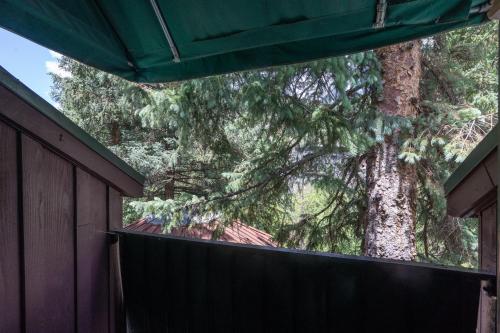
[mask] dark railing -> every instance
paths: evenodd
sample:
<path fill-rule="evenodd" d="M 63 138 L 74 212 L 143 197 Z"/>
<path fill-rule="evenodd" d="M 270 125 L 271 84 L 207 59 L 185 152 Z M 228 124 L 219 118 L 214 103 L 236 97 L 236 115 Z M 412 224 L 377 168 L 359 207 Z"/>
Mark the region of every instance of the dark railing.
<path fill-rule="evenodd" d="M 480 280 L 494 280 L 494 275 L 472 271 L 459 270 L 420 264 L 279 249 L 263 248 L 124 232 L 119 234 L 125 306 L 129 332 L 273 332 L 396 332 L 400 333 L 415 332 L 429 333 L 434 332 L 475 332 L 477 320 Z"/>

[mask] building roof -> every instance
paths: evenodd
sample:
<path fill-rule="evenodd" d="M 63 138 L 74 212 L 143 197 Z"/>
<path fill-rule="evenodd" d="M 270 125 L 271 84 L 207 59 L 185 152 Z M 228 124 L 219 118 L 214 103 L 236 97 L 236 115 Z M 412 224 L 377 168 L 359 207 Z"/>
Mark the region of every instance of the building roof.
<path fill-rule="evenodd" d="M 184 226 L 173 227 L 168 235 L 190 238 L 194 238 L 208 240 L 216 240 L 242 244 L 277 247 L 277 245 L 272 239 L 271 235 L 263 231 L 248 225 L 239 221 L 236 221 L 222 229 L 222 224 L 216 221 L 209 223 L 197 223 Z M 159 234 L 163 234 L 163 223 L 158 223 L 158 219 L 153 219 L 146 217 L 135 222 L 125 227 L 126 230 L 150 233 Z M 214 234 L 220 231 L 220 234 L 217 238 Z"/>

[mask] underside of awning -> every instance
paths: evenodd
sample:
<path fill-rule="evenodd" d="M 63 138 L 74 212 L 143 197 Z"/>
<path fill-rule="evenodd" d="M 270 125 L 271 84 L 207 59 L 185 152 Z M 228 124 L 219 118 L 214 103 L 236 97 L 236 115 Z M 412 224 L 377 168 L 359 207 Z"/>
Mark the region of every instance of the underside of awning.
<path fill-rule="evenodd" d="M 54 50 L 90 65 L 133 81 L 146 82 L 163 82 L 181 80 L 243 70 L 300 62 L 355 52 L 435 34 L 442 31 L 485 22 L 488 0 L 242 0 L 221 1 L 211 0 L 52 0 L 36 1 L 0 0 L 0 26 Z"/>

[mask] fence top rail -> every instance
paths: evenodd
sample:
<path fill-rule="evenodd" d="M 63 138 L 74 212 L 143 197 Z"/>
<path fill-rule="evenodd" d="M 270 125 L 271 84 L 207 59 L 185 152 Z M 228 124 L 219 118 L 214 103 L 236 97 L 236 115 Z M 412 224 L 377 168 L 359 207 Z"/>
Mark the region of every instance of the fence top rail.
<path fill-rule="evenodd" d="M 142 237 L 146 240 L 171 241 L 189 245 L 195 247 L 205 247 L 232 250 L 238 250 L 251 252 L 262 255 L 273 254 L 287 256 L 287 255 L 331 259 L 340 263 L 345 263 L 350 262 L 356 264 L 361 264 L 365 263 L 369 264 L 393 266 L 402 266 L 433 270 L 438 270 L 461 274 L 471 274 L 477 276 L 481 279 L 487 280 L 495 278 L 495 274 L 488 272 L 475 269 L 470 269 L 425 263 L 395 260 L 362 256 L 346 255 L 327 252 L 319 252 L 295 249 L 279 248 L 246 244 L 232 243 L 223 241 L 211 240 L 195 239 L 169 235 L 150 234 L 145 232 L 129 231 L 120 229 L 111 231 L 119 237 L 124 236 Z"/>

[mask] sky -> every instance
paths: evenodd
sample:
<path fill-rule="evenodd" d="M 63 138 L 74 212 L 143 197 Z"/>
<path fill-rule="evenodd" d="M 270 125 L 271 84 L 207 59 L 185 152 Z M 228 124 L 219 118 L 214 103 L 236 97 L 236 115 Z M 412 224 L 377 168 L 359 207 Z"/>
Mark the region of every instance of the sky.
<path fill-rule="evenodd" d="M 43 98 L 55 106 L 56 104 L 50 97 L 50 91 L 52 83 L 51 78 L 48 72 L 58 72 L 57 60 L 58 54 L 19 36 L 0 28 L 0 45 L 2 45 L 0 52 L 0 65 Z"/>

